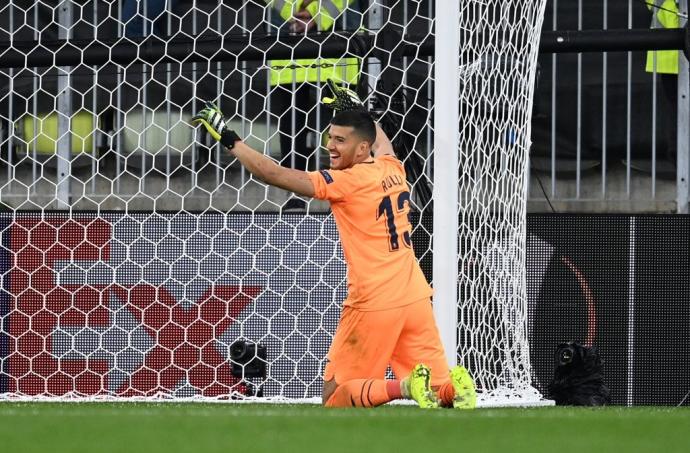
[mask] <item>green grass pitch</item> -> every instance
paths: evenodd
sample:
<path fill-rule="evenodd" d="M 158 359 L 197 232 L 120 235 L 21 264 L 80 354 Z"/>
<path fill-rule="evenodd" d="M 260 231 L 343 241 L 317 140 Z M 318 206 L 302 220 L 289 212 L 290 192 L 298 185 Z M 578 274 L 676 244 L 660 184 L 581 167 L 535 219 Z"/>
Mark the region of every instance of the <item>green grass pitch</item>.
<path fill-rule="evenodd" d="M 29 452 L 125 452 L 129 453 L 216 452 L 418 452 L 579 452 L 690 452 L 690 409 L 686 408 L 531 408 L 482 409 L 464 412 L 447 409 L 427 411 L 411 406 L 387 406 L 374 409 L 326 409 L 312 405 L 164 403 L 19 403 L 1 402 L 0 407 L 0 451 L 7 453 Z"/>

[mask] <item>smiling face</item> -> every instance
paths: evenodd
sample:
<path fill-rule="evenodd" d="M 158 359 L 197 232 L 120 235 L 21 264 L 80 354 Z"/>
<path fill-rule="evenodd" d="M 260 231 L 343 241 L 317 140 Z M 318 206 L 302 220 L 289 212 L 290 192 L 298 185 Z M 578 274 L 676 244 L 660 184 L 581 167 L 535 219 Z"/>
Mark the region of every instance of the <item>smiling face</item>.
<path fill-rule="evenodd" d="M 329 152 L 330 160 L 330 168 L 336 170 L 341 170 L 346 169 L 366 160 L 370 157 L 371 148 L 371 144 L 355 132 L 354 128 L 350 126 L 340 126 L 332 124 L 329 129 L 329 138 L 326 146 Z"/>

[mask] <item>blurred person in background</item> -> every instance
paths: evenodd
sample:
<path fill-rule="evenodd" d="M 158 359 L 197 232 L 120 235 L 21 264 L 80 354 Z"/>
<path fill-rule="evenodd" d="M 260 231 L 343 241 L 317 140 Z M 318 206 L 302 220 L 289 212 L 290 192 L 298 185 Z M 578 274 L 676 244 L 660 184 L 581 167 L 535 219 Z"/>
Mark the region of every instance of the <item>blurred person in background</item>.
<path fill-rule="evenodd" d="M 329 122 L 330 116 L 319 110 L 317 86 L 329 79 L 346 84 L 357 84 L 360 67 L 358 58 L 320 58 L 322 59 L 270 60 L 271 110 L 278 123 L 281 153 L 281 165 L 307 171 L 311 155 L 320 148 L 322 131 L 326 128 Z M 356 31 L 363 26 L 363 18 L 360 0 L 263 0 L 267 3 L 266 13 L 271 33 L 307 34 L 337 30 Z M 290 198 L 283 209 L 305 209 L 306 203 L 299 198 Z M 312 163 L 311 167 L 316 168 L 316 164 Z"/>
<path fill-rule="evenodd" d="M 679 59 L 679 50 L 664 50 L 662 51 L 651 51 L 647 52 L 646 71 L 650 73 L 658 73 L 661 84 L 662 97 L 661 120 L 664 123 L 661 128 L 664 132 L 665 150 L 664 156 L 670 163 L 675 164 L 677 157 L 677 110 Z M 678 4 L 677 0 L 647 0 L 647 6 L 653 14 L 651 28 L 680 28 L 680 20 Z"/>

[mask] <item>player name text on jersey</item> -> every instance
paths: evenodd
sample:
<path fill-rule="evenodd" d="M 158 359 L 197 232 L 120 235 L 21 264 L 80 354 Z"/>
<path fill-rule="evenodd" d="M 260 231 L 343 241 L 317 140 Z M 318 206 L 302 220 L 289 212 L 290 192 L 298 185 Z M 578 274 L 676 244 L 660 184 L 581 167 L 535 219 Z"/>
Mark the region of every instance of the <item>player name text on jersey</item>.
<path fill-rule="evenodd" d="M 381 182 L 382 188 L 385 193 L 391 188 L 397 185 L 404 185 L 404 179 L 399 175 L 389 175 L 384 178 Z"/>

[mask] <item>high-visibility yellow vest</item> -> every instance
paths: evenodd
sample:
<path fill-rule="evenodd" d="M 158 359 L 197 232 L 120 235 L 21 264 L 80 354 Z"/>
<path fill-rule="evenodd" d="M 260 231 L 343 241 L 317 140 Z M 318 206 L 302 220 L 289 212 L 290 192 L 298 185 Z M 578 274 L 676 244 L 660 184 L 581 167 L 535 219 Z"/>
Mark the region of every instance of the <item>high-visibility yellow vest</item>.
<path fill-rule="evenodd" d="M 27 154 L 33 150 L 39 155 L 52 155 L 56 153 L 59 136 L 57 113 L 53 111 L 35 116 L 31 114 L 26 115 L 16 122 L 15 126 L 20 138 L 27 144 L 24 150 Z M 81 110 L 72 114 L 70 125 L 72 154 L 85 153 L 95 153 L 93 148 L 95 129 L 101 127 L 98 120 L 91 112 Z"/>
<path fill-rule="evenodd" d="M 333 79 L 338 83 L 353 84 L 358 82 L 360 65 L 359 58 L 332 58 L 285 60 L 271 60 L 270 81 L 271 85 L 286 84 L 306 82 L 325 82 L 328 78 Z M 315 0 L 307 4 L 306 9 L 316 22 L 317 30 L 322 31 L 331 30 L 336 20 L 353 0 Z M 285 21 L 290 20 L 297 11 L 301 10 L 305 0 L 264 0 Z"/>
<path fill-rule="evenodd" d="M 647 53 L 646 72 L 653 72 L 656 64 L 656 72 L 664 74 L 678 74 L 678 70 L 679 52 L 676 50 L 666 50 L 662 51 L 650 51 Z M 654 8 L 654 15 L 651 28 L 680 28 L 680 23 L 678 13 L 678 7 L 675 0 L 654 0 L 654 4 L 662 8 Z M 648 8 L 653 9 L 652 5 L 648 4 Z"/>

